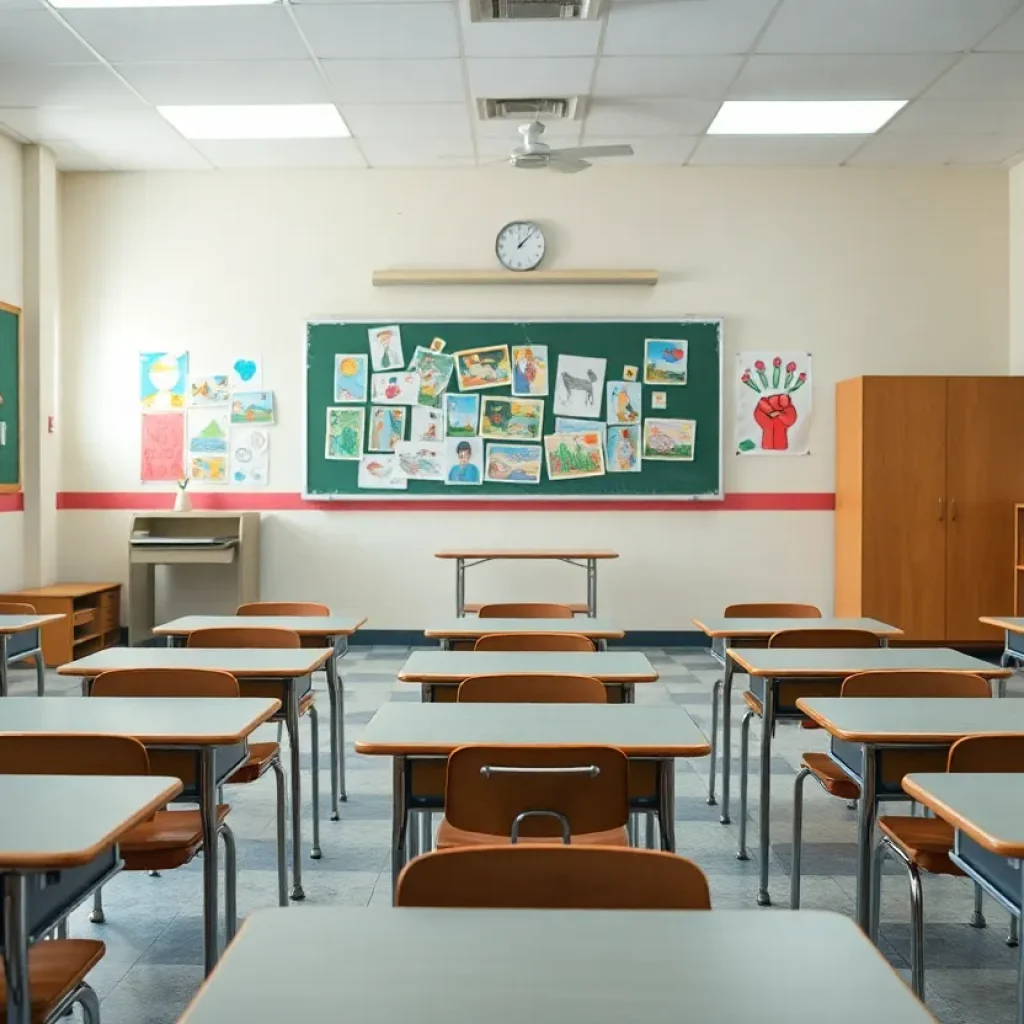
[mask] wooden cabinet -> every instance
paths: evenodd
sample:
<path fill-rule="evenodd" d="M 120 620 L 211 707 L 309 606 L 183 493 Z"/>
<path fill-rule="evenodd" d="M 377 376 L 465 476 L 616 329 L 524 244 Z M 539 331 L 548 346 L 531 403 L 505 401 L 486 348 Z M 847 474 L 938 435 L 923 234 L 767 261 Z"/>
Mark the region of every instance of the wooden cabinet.
<path fill-rule="evenodd" d="M 981 614 L 1008 614 L 1014 599 L 1014 582 L 1006 567 L 1014 556 L 1014 503 L 1024 492 L 1024 458 L 1018 456 L 1021 412 L 1024 407 L 1024 377 L 864 377 L 837 384 L 835 612 L 842 616 L 872 616 L 902 627 L 910 641 L 960 643 L 999 641 L 998 632 L 977 622 Z"/>
<path fill-rule="evenodd" d="M 91 584 L 59 584 L 0 595 L 1 601 L 16 601 L 31 604 L 39 614 L 59 613 L 65 616 L 64 620 L 42 627 L 42 647 L 45 664 L 49 667 L 59 666 L 120 642 L 120 603 L 121 585 L 117 583 L 95 583 Z"/>

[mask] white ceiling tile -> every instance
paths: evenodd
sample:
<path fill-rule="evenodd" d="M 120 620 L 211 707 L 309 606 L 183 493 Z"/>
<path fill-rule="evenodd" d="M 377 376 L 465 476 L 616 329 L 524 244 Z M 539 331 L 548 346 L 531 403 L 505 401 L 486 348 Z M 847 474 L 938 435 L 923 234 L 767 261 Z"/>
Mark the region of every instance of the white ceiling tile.
<path fill-rule="evenodd" d="M 330 81 L 334 98 L 341 102 L 362 103 L 441 103 L 462 101 L 465 96 L 461 63 L 458 59 L 375 60 L 323 60 L 322 66 Z"/>
<path fill-rule="evenodd" d="M 329 100 L 328 93 L 312 61 L 236 61 L 134 63 L 118 64 L 115 69 L 150 103 L 156 105 L 221 104 L 321 103 Z"/>
<path fill-rule="evenodd" d="M 602 26 L 599 21 L 571 22 L 548 22 L 532 21 L 515 23 L 471 22 L 462 7 L 462 28 L 465 51 L 468 57 L 555 57 L 594 56 L 598 51 Z"/>
<path fill-rule="evenodd" d="M 468 112 L 465 104 L 426 104 L 412 105 L 390 104 L 338 104 L 343 116 L 352 134 L 358 137 L 389 137 L 399 140 L 410 137 L 432 136 L 469 139 L 470 133 Z"/>
<path fill-rule="evenodd" d="M 777 0 L 668 0 L 664 2 L 658 1 L 616 4 L 611 8 L 602 52 L 606 55 L 742 54 L 751 48 Z"/>
<path fill-rule="evenodd" d="M 938 165 L 950 163 L 961 164 L 996 164 L 1002 162 L 1024 148 L 1024 133 L 1014 136 L 990 135 L 899 135 L 887 132 L 872 139 L 850 160 L 850 164 L 881 165 Z"/>
<path fill-rule="evenodd" d="M 978 45 L 977 49 L 987 51 L 1024 52 L 1024 7 L 1012 14 Z"/>
<path fill-rule="evenodd" d="M 585 123 L 585 137 L 644 137 L 666 135 L 698 135 L 705 131 L 719 108 L 719 104 L 711 101 L 664 101 L 648 100 L 625 102 L 596 100 L 591 103 Z"/>
<path fill-rule="evenodd" d="M 839 165 L 863 143 L 863 136 L 708 136 L 700 140 L 688 163 L 708 165 Z"/>
<path fill-rule="evenodd" d="M 121 142 L 91 145 L 87 147 L 93 155 L 116 171 L 162 171 L 185 170 L 212 170 L 210 162 L 183 140 L 159 142 L 126 139 Z"/>
<path fill-rule="evenodd" d="M 97 109 L 74 107 L 46 107 L 30 109 L 0 108 L 0 121 L 25 137 L 35 141 L 66 140 L 79 141 L 88 148 L 93 143 L 111 143 L 133 138 L 158 142 L 171 138 L 181 138 L 157 112 L 143 107 L 137 110 Z"/>
<path fill-rule="evenodd" d="M 366 167 L 355 140 L 349 139 L 300 139 L 296 140 L 220 140 L 195 143 L 196 148 L 218 168 L 258 168 Z"/>
<path fill-rule="evenodd" d="M 0 105 L 14 107 L 57 106 L 63 105 L 90 106 L 141 106 L 140 101 L 132 92 L 110 69 L 99 63 L 83 64 L 24 64 L 0 63 Z"/>
<path fill-rule="evenodd" d="M 921 99 L 909 105 L 895 117 L 886 128 L 887 132 L 919 134 L 1013 134 L 1024 131 L 1024 101 L 1005 101 L 937 100 Z"/>
<path fill-rule="evenodd" d="M 1017 6 L 1019 0 L 785 0 L 757 47 L 759 53 L 848 53 L 852 54 L 895 53 L 956 52 L 971 48 Z"/>
<path fill-rule="evenodd" d="M 754 55 L 749 59 L 729 93 L 730 98 L 747 100 L 806 99 L 834 100 L 857 99 L 908 99 L 916 96 L 955 62 L 956 56 L 943 54 L 918 54 L 912 55 Z"/>
<path fill-rule="evenodd" d="M 475 97 L 500 98 L 531 98 L 552 96 L 557 97 L 585 94 L 589 92 L 595 64 L 594 58 L 511 58 L 471 59 L 467 61 L 471 93 Z"/>
<path fill-rule="evenodd" d="M 308 54 L 284 7 L 267 6 L 176 7 L 131 9 L 76 9 L 63 12 L 69 23 L 107 60 L 113 63 L 160 61 L 283 60 L 307 58 Z"/>
<path fill-rule="evenodd" d="M 40 5 L 38 0 L 0 0 L 0 11 L 20 9 L 25 10 L 39 10 Z"/>
<path fill-rule="evenodd" d="M 604 97 L 666 97 L 696 99 L 716 99 L 724 97 L 727 89 L 742 64 L 742 58 L 737 56 L 679 56 L 675 57 L 604 57 L 599 62 L 592 95 Z"/>
<path fill-rule="evenodd" d="M 89 50 L 50 13 L 37 8 L 33 10 L 0 8 L 0 61 L 58 63 L 62 62 L 89 61 L 94 59 Z"/>
<path fill-rule="evenodd" d="M 587 146 L 621 144 L 630 144 L 635 151 L 633 157 L 596 158 L 592 162 L 598 166 L 615 166 L 647 164 L 666 164 L 681 165 L 689 159 L 699 139 L 695 137 L 674 137 L 670 136 L 639 138 L 620 137 L 604 138 L 588 135 L 584 143 Z"/>
<path fill-rule="evenodd" d="M 76 143 L 67 141 L 52 141 L 45 144 L 54 154 L 58 170 L 66 172 L 89 171 L 107 171 L 111 169 L 109 165 L 99 159 L 93 154 Z"/>
<path fill-rule="evenodd" d="M 467 145 L 464 139 L 439 137 L 438 139 L 408 139 L 380 138 L 361 140 L 360 146 L 370 167 L 460 167 L 473 166 L 475 162 L 472 147 Z"/>
<path fill-rule="evenodd" d="M 928 90 L 924 97 L 931 99 L 1011 99 L 1024 100 L 1024 57 L 1018 54 L 990 53 L 967 54 Z"/>
<path fill-rule="evenodd" d="M 295 8 L 295 15 L 317 57 L 366 59 L 371 58 L 406 58 L 457 57 L 459 53 L 456 15 L 451 2 L 434 3 L 334 4 L 306 5 Z"/>

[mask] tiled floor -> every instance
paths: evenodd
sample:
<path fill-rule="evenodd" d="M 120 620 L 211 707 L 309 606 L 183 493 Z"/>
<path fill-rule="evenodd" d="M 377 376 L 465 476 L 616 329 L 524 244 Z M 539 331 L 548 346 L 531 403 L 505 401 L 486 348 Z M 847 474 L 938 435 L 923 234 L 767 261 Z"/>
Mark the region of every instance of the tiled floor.
<path fill-rule="evenodd" d="M 103 1024 L 172 1024 L 201 981 L 201 862 L 157 878 L 123 872 L 105 890 L 106 925 L 90 925 L 85 907 L 72 917 L 71 935 L 103 938 L 108 954 L 90 977 L 102 1000 Z M 321 729 L 322 861 L 304 860 L 305 903 L 293 907 L 389 904 L 390 766 L 387 759 L 356 757 L 351 746 L 376 709 L 387 700 L 419 700 L 418 688 L 394 681 L 406 650 L 354 648 L 341 663 L 345 685 L 349 803 L 343 805 L 342 822 L 330 823 L 327 729 Z M 929 1004 L 938 1019 L 949 1024 L 1009 1024 L 1014 1020 L 1016 952 L 1004 946 L 1007 916 L 986 900 L 989 927 L 979 931 L 966 925 L 972 908 L 972 887 L 963 879 L 925 877 L 926 958 Z M 706 805 L 708 760 L 677 763 L 677 836 L 679 852 L 695 860 L 709 876 L 714 906 L 748 908 L 757 913 L 787 913 L 792 776 L 803 750 L 823 747 L 823 734 L 780 725 L 774 746 L 771 886 L 777 909 L 755 909 L 757 862 L 735 860 L 736 827 L 718 824 L 719 808 Z M 803 906 L 853 915 L 856 817 L 844 804 L 809 784 L 806 788 Z M 239 840 L 239 915 L 275 904 L 274 787 L 269 777 L 258 784 L 230 788 L 231 823 Z M 638 702 L 681 705 L 706 732 L 710 723 L 710 688 L 718 672 L 706 653 L 688 650 L 651 650 L 647 653 L 662 675 L 660 683 L 638 687 Z M 882 948 L 892 963 L 906 974 L 909 936 L 906 885 L 901 873 L 886 876 L 882 908 Z M 751 778 L 748 841 L 752 854 L 756 846 L 757 782 Z M 14 693 L 35 692 L 30 674 L 18 672 Z M 52 676 L 48 691 L 74 693 L 77 687 Z M 770 951 L 745 950 L 737 937 L 737 965 L 743 955 L 770 955 Z M 296 1007 L 301 1006 L 301 979 L 281 979 L 298 986 Z M 308 843 L 310 814 L 306 808 L 304 828 Z M 750 739 L 756 751 L 758 726 Z"/>

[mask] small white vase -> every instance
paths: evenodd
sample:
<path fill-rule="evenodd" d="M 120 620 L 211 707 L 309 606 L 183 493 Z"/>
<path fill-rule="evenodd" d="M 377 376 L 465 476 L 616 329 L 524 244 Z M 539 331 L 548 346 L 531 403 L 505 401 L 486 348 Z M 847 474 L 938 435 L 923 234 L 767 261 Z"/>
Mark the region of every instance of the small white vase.
<path fill-rule="evenodd" d="M 173 509 L 176 512 L 190 512 L 192 509 L 191 499 L 186 490 L 178 487 Z"/>

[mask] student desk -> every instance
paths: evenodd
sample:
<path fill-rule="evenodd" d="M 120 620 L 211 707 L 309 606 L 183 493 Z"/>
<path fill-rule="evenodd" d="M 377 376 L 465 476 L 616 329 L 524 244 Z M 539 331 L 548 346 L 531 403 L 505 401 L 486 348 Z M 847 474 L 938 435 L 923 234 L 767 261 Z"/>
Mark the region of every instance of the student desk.
<path fill-rule="evenodd" d="M 586 569 L 587 577 L 587 614 L 593 617 L 597 615 L 597 561 L 619 558 L 618 553 L 607 550 L 598 550 L 579 548 L 557 549 L 467 549 L 437 551 L 436 558 L 456 561 L 456 616 L 465 616 L 465 572 L 469 568 L 494 560 L 539 560 L 560 561 L 567 564 Z"/>
<path fill-rule="evenodd" d="M 331 657 L 328 649 L 199 648 L 117 647 L 104 650 L 59 667 L 58 674 L 81 677 L 83 694 L 87 696 L 92 680 L 103 672 L 118 669 L 169 669 L 196 668 L 225 670 L 237 678 L 242 695 L 246 695 L 247 683 L 280 682 L 285 688 L 284 717 L 289 739 L 292 836 L 293 884 L 290 897 L 299 901 L 304 898 L 301 880 L 301 798 L 299 720 L 299 701 L 311 688 L 311 675 Z M 311 853 L 315 860 L 321 855 L 315 842 Z"/>
<path fill-rule="evenodd" d="M 693 623 L 711 640 L 710 654 L 723 666 L 723 678 L 715 687 L 721 686 L 722 706 L 721 748 L 722 752 L 722 809 L 720 819 L 722 824 L 730 824 L 731 746 L 731 699 L 732 683 L 735 666 L 727 652 L 730 647 L 742 647 L 753 641 L 753 646 L 765 647 L 769 638 L 777 632 L 790 629 L 857 629 L 875 633 L 881 646 L 886 646 L 890 637 L 902 635 L 902 630 L 870 618 L 801 618 L 779 617 L 735 618 L 723 617 L 692 619 Z M 714 806 L 718 741 L 718 702 L 713 692 L 711 738 L 712 746 L 710 762 L 708 805 Z"/>
<path fill-rule="evenodd" d="M 873 832 L 878 803 L 883 800 L 906 799 L 899 770 L 886 771 L 888 764 L 899 761 L 899 751 L 934 749 L 940 753 L 940 762 L 952 744 L 966 735 L 1024 732 L 1024 702 L 995 700 L 916 698 L 801 698 L 797 706 L 831 735 L 829 755 L 861 788 L 858 810 L 857 919 L 866 930 L 869 922 Z"/>
<path fill-rule="evenodd" d="M 655 811 L 660 823 L 663 849 L 675 851 L 674 818 L 674 757 L 706 756 L 710 748 L 707 740 L 684 710 L 670 707 L 626 705 L 548 704 L 540 711 L 537 705 L 485 703 L 477 704 L 441 703 L 423 704 L 397 703 L 384 704 L 370 721 L 355 749 L 359 753 L 393 757 L 392 892 L 404 863 L 409 810 L 444 809 L 443 776 L 437 792 L 413 796 L 413 773 L 426 761 L 446 758 L 458 747 L 469 744 L 526 745 L 605 745 L 622 749 L 629 758 L 655 763 L 655 793 L 637 801 L 645 811 Z"/>
<path fill-rule="evenodd" d="M 559 652 L 417 651 L 411 654 L 398 674 L 399 681 L 422 684 L 423 701 L 430 702 L 438 699 L 438 688 L 447 688 L 451 695 L 441 699 L 454 702 L 454 690 L 466 678 L 477 675 L 525 673 L 532 674 L 570 673 L 597 677 L 618 698 L 617 703 L 633 703 L 635 683 L 656 682 L 659 676 L 644 654 L 637 652 Z"/>
<path fill-rule="evenodd" d="M 585 636 L 595 641 L 601 650 L 606 648 L 608 639 L 621 639 L 625 632 L 605 619 L 577 616 L 571 619 L 525 618 L 481 618 L 463 616 L 438 622 L 423 632 L 428 639 L 439 639 L 441 650 L 450 650 L 452 642 L 457 640 L 474 641 L 485 635 L 517 633 L 572 634 Z"/>
<path fill-rule="evenodd" d="M 981 616 L 978 620 L 984 624 L 993 626 L 1004 631 L 1004 649 L 1000 663 L 1004 667 L 1018 666 L 1024 662 L 1024 617 Z M 998 696 L 1006 697 L 1006 680 L 1002 679 L 999 683 Z"/>
<path fill-rule="evenodd" d="M 218 868 L 217 789 L 248 757 L 248 736 L 281 708 L 279 700 L 266 698 L 110 698 L 86 700 L 46 697 L 36 700 L 11 700 L 0 703 L 0 733 L 41 733 L 110 734 L 132 736 L 149 748 L 171 748 L 194 753 L 198 762 L 197 787 L 184 791 L 184 798 L 197 801 L 203 821 L 204 940 L 206 972 L 210 973 L 218 957 Z"/>
<path fill-rule="evenodd" d="M 279 909 L 258 911 L 244 923 L 214 975 L 207 980 L 181 1019 L 181 1024 L 217 1024 L 237 1020 L 255 1024 L 273 1024 L 295 1018 L 296 993 L 280 979 L 301 976 L 304 1020 L 336 1020 L 340 991 L 351 1008 L 351 1019 L 370 1023 L 415 1020 L 422 1024 L 509 1024 L 560 1019 L 598 1024 L 620 1024 L 625 1020 L 719 1024 L 772 1020 L 798 1024 L 862 1024 L 870 1020 L 895 1024 L 934 1024 L 934 1018 L 848 919 L 824 912 L 761 915 L 748 911 L 614 911 L 315 908 L 298 915 Z M 772 954 L 752 957 L 739 972 L 734 967 L 737 944 Z M 396 977 L 395 950 L 416 951 L 402 960 Z"/>
<path fill-rule="evenodd" d="M 1009 674 L 1009 670 L 996 667 L 985 661 L 945 648 L 884 648 L 854 649 L 728 649 L 725 654 L 751 677 L 751 690 L 762 699 L 763 713 L 760 764 L 759 847 L 760 853 L 760 882 L 758 905 L 771 905 L 768 891 L 770 807 L 770 766 L 772 734 L 777 716 L 800 717 L 800 712 L 807 713 L 804 700 L 798 700 L 795 706 L 779 706 L 780 684 L 812 680 L 832 679 L 839 681 L 859 672 L 882 670 L 938 670 L 977 674 L 987 679 L 999 678 Z M 872 801 L 861 798 L 860 805 L 861 816 Z M 819 698 L 805 698 L 818 704 Z"/>
<path fill-rule="evenodd" d="M 8 670 L 11 664 L 16 664 L 34 656 L 37 681 L 37 694 L 42 697 L 44 693 L 45 669 L 41 647 L 40 627 L 66 617 L 59 614 L 42 614 L 40 615 L 0 615 L 0 697 L 8 696 Z M 9 654 L 8 650 L 11 637 L 20 634 L 28 634 L 28 648 Z"/>
<path fill-rule="evenodd" d="M 347 801 L 344 753 L 344 684 L 339 675 L 337 661 L 347 651 L 348 638 L 367 622 L 366 617 L 348 616 L 186 616 L 156 627 L 152 631 L 155 636 L 166 638 L 168 647 L 184 646 L 193 631 L 210 628 L 281 628 L 293 631 L 305 640 L 330 649 L 333 655 L 325 662 L 331 718 L 330 748 L 332 767 L 332 820 L 339 820 L 339 788 L 341 801 Z"/>
<path fill-rule="evenodd" d="M 182 783 L 175 778 L 141 777 L 0 775 L 0 882 L 2 886 L 0 921 L 4 942 L 0 943 L 7 988 L 6 1021 L 10 1024 L 31 1024 L 30 995 L 28 984 L 28 947 L 55 927 L 58 922 L 119 870 L 118 839 L 182 792 Z"/>

